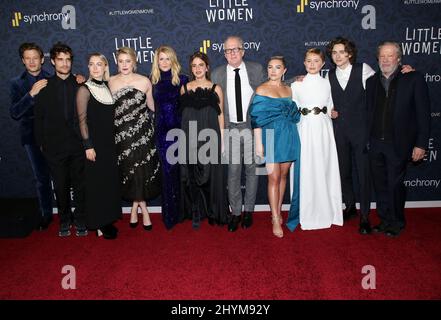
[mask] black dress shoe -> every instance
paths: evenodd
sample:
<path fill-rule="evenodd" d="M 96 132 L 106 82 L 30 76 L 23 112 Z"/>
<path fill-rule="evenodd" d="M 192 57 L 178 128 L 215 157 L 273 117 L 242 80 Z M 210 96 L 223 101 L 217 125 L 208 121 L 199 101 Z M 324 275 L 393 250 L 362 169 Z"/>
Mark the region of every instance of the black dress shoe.
<path fill-rule="evenodd" d="M 43 216 L 37 228 L 38 230 L 42 231 L 47 229 L 53 220 L 52 216 L 49 217 Z"/>
<path fill-rule="evenodd" d="M 356 216 L 357 215 L 357 211 L 355 206 L 350 206 L 344 210 L 343 213 L 343 217 L 344 221 L 348 220 Z"/>
<path fill-rule="evenodd" d="M 117 227 L 116 227 L 112 224 L 108 224 L 110 225 L 107 225 L 108 230 L 113 233 L 118 233 L 118 231 Z"/>
<path fill-rule="evenodd" d="M 252 212 L 244 212 L 242 222 L 241 224 L 242 228 L 247 229 L 247 228 L 252 227 L 251 226 L 253 222 L 252 216 Z"/>
<path fill-rule="evenodd" d="M 385 232 L 388 227 L 388 224 L 383 221 L 381 223 L 373 227 L 373 229 L 372 229 L 374 233 L 381 233 Z"/>
<path fill-rule="evenodd" d="M 117 238 L 118 229 L 111 224 L 109 224 L 102 227 L 98 230 L 97 231 L 97 236 L 101 236 L 102 235 L 104 239 L 107 239 L 112 240 Z"/>
<path fill-rule="evenodd" d="M 359 233 L 364 235 L 369 234 L 371 234 L 372 231 L 370 223 L 368 217 L 366 217 L 362 216 L 360 219 Z"/>
<path fill-rule="evenodd" d="M 208 217 L 208 221 L 209 225 L 214 226 L 216 224 L 216 220 L 214 218 L 210 217 Z"/>
<path fill-rule="evenodd" d="M 241 218 L 242 217 L 233 215 L 231 218 L 230 222 L 228 224 L 228 231 L 233 232 L 235 232 L 238 228 L 239 223 Z"/>
<path fill-rule="evenodd" d="M 148 225 L 143 225 L 144 230 L 149 231 L 153 230 L 152 229 L 152 224 Z"/>
<path fill-rule="evenodd" d="M 385 235 L 389 237 L 398 237 L 400 234 L 403 228 L 395 226 L 393 227 L 389 226 L 385 231 Z"/>
<path fill-rule="evenodd" d="M 201 217 L 200 213 L 196 210 L 193 210 L 192 213 L 192 228 L 195 230 L 199 230 L 200 227 Z"/>
<path fill-rule="evenodd" d="M 117 238 L 117 234 L 108 234 L 101 231 L 101 229 L 97 229 L 99 230 L 96 230 L 96 233 L 97 237 L 103 236 L 103 238 L 109 240 L 113 240 Z"/>

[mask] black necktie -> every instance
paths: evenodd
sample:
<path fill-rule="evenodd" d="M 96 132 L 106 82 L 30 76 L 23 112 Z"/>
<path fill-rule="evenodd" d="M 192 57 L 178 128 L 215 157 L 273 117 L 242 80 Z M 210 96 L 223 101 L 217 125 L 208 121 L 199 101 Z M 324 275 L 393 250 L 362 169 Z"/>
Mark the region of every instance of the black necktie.
<path fill-rule="evenodd" d="M 236 104 L 237 120 L 238 122 L 242 122 L 243 120 L 242 103 L 241 90 L 241 82 L 239 72 L 240 68 L 236 68 L 235 70 L 234 68 L 235 74 L 235 94 Z"/>

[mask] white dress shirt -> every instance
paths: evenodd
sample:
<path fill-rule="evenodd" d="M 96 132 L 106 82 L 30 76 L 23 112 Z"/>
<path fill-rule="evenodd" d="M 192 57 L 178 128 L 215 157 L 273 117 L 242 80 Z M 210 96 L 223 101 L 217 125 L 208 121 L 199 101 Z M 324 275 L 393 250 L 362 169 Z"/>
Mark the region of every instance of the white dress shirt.
<path fill-rule="evenodd" d="M 336 69 L 336 77 L 339 83 L 344 91 L 346 87 L 349 80 L 352 68 L 352 64 L 350 64 L 344 69 L 342 69 L 338 67 Z M 362 65 L 362 79 L 363 87 L 365 90 L 366 86 L 366 80 L 375 74 L 375 71 L 368 65 L 364 63 Z M 326 78 L 329 79 L 328 75 L 327 73 Z"/>
<path fill-rule="evenodd" d="M 249 83 L 248 75 L 246 69 L 245 63 L 243 61 L 238 68 L 240 68 L 239 73 L 241 80 L 241 91 L 242 105 L 243 121 L 246 121 L 248 108 L 253 94 L 253 90 Z M 229 116 L 230 122 L 237 123 L 236 103 L 235 98 L 235 74 L 234 67 L 227 65 L 227 93 Z"/>

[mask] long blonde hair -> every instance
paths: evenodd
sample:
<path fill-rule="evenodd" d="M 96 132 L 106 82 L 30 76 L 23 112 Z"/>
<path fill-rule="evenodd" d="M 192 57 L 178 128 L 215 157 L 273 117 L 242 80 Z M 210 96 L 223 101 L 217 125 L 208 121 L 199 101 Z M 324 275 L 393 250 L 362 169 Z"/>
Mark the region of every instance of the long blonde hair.
<path fill-rule="evenodd" d="M 162 45 L 155 50 L 152 67 L 151 74 L 151 80 L 152 84 L 156 84 L 159 82 L 161 75 L 159 65 L 159 54 L 162 53 L 166 54 L 169 59 L 170 59 L 171 63 L 172 84 L 176 86 L 180 84 L 179 74 L 181 70 L 181 66 L 178 61 L 176 53 L 174 49 L 170 46 Z"/>
<path fill-rule="evenodd" d="M 137 68 L 137 61 L 136 54 L 134 49 L 129 47 L 121 47 L 117 50 L 116 55 L 117 60 L 120 54 L 126 54 L 130 56 L 133 61 L 134 66 L 133 68 L 133 72 L 136 72 Z"/>
<path fill-rule="evenodd" d="M 102 54 L 98 52 L 96 52 L 89 55 L 88 62 L 93 57 L 97 57 L 101 59 L 102 63 L 103 61 L 105 65 L 105 72 L 104 70 L 103 80 L 107 82 L 110 77 L 110 73 L 109 64 L 107 58 Z M 89 77 L 90 79 L 90 74 Z"/>

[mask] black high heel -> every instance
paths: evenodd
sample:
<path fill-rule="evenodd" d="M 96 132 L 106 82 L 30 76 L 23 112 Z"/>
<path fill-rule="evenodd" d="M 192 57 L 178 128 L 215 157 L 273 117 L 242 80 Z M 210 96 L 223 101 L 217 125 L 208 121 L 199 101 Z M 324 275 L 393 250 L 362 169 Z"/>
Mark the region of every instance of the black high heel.
<path fill-rule="evenodd" d="M 129 224 L 130 228 L 136 228 L 138 226 L 139 222 L 138 217 L 138 213 L 136 213 L 137 219 L 137 221 L 135 222 L 130 222 L 129 220 Z"/>
<path fill-rule="evenodd" d="M 149 225 L 144 225 L 144 221 L 143 224 L 143 226 L 144 230 L 149 231 L 153 230 L 152 229 L 152 223 L 150 219 L 150 223 Z M 144 219 L 144 213 L 142 213 L 143 217 Z M 149 217 L 150 218 L 149 213 L 147 213 Z"/>
<path fill-rule="evenodd" d="M 139 222 L 139 221 L 135 222 L 129 222 L 130 229 L 131 228 L 136 228 L 138 226 Z"/>

